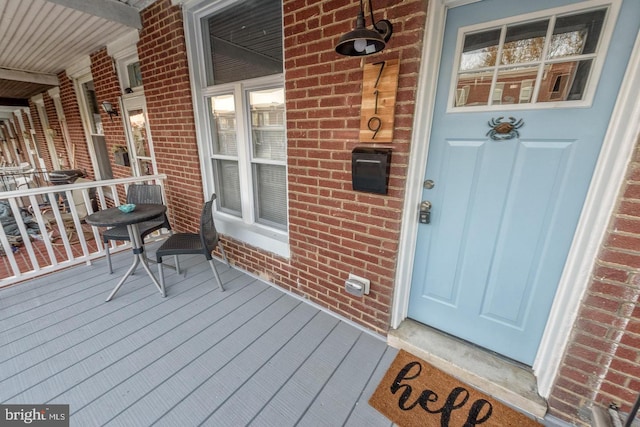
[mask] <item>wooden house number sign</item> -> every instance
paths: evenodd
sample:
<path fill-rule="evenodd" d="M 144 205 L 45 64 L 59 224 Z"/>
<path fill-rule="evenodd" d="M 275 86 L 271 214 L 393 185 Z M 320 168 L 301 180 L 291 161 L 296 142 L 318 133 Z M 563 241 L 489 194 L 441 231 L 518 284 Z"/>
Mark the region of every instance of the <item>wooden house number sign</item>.
<path fill-rule="evenodd" d="M 362 93 L 361 116 L 359 138 L 360 142 L 379 143 L 387 143 L 393 141 L 394 118 L 399 69 L 399 59 L 364 64 Z"/>

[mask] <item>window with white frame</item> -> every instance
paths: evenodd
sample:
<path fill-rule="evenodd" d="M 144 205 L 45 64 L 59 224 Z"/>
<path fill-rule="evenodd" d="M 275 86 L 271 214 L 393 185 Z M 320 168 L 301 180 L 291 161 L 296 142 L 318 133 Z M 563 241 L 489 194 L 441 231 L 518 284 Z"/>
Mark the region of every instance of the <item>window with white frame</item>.
<path fill-rule="evenodd" d="M 457 59 L 456 63 L 457 71 L 452 87 L 450 107 L 474 110 L 496 107 L 501 110 L 519 108 L 552 108 L 588 106 L 595 89 L 606 49 L 604 29 L 609 11 L 606 6 L 582 11 L 541 16 L 514 23 L 463 28 L 459 34 Z"/>
<path fill-rule="evenodd" d="M 199 62 L 190 66 L 196 87 L 199 127 L 201 158 L 205 175 L 205 188 L 213 189 L 217 195 L 217 221 L 222 222 L 221 231 L 229 233 L 254 245 L 259 234 L 266 249 L 273 250 L 268 241 L 270 237 L 280 241 L 286 240 L 287 218 L 286 141 L 282 40 L 282 0 L 237 0 L 215 2 L 193 12 L 187 12 L 191 32 L 197 40 L 190 40 L 190 48 Z"/>

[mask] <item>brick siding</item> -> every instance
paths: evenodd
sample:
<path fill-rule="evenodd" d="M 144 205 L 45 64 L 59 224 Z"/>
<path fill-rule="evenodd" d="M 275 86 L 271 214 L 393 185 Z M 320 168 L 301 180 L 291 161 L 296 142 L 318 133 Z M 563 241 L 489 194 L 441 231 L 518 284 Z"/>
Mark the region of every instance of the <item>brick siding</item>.
<path fill-rule="evenodd" d="M 179 6 L 171 6 L 171 0 L 160 0 L 142 11 L 141 16 L 143 27 L 139 34 L 138 51 L 152 138 L 159 172 L 167 174 L 166 191 L 168 202 L 172 210 L 172 225 L 176 230 L 187 231 L 196 231 L 199 223 L 199 210 L 193 210 L 193 206 L 201 206 L 203 202 L 202 182 L 196 136 L 185 40 L 184 36 L 182 14 Z"/>
<path fill-rule="evenodd" d="M 403 195 L 408 158 L 417 77 L 426 11 L 426 1 L 391 1 L 376 19 L 388 18 L 394 22 L 394 34 L 387 49 L 374 60 L 399 59 L 401 64 L 397 99 L 395 139 L 393 144 L 374 145 L 394 148 L 388 196 L 356 192 L 351 189 L 351 150 L 361 145 L 358 140 L 363 60 L 339 56 L 333 49 L 341 34 L 353 29 L 358 3 L 344 0 L 317 2 L 290 0 L 283 3 L 288 152 L 289 230 L 291 258 L 284 259 L 232 239 L 224 240 L 229 258 L 239 266 L 247 270 L 369 328 L 383 334 L 387 332 L 398 245 Z M 160 172 L 168 174 L 167 193 L 176 218 L 182 221 L 176 224 L 176 229 L 196 229 L 198 217 L 188 207 L 202 204 L 202 190 L 181 11 L 167 0 L 159 0 L 141 13 L 143 25 L 138 48 L 152 137 Z M 355 298 L 344 291 L 344 282 L 350 272 L 371 279 L 371 294 L 363 298 Z"/>
<path fill-rule="evenodd" d="M 640 311 L 638 304 L 640 292 L 640 143 L 628 167 L 625 182 L 621 188 L 619 198 L 593 270 L 590 283 L 574 326 L 568 347 L 562 361 L 561 369 L 548 402 L 551 414 L 565 420 L 587 426 L 590 421 L 588 408 L 595 404 L 607 407 L 612 403 L 618 406 L 622 412 L 628 413 L 640 392 Z"/>

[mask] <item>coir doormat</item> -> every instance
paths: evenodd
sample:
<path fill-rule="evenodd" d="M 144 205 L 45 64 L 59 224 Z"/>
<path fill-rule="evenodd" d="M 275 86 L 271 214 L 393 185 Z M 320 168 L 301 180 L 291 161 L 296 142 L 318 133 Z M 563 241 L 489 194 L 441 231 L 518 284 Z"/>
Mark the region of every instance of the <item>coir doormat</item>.
<path fill-rule="evenodd" d="M 537 422 L 446 374 L 424 361 L 401 349 L 370 399 L 368 403 L 400 427 L 418 426 L 423 427 L 470 427 L 480 425 L 484 427 L 519 427 L 542 426 Z"/>

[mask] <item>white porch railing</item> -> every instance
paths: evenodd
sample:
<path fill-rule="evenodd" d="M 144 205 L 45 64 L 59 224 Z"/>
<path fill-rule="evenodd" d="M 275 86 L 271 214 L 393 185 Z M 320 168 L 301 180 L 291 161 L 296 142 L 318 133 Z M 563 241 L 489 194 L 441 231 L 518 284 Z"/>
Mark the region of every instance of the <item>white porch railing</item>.
<path fill-rule="evenodd" d="M 119 205 L 125 203 L 124 196 L 129 185 L 142 182 L 161 184 L 165 196 L 164 185 L 166 174 L 98 181 L 78 182 L 73 184 L 57 185 L 21 190 L 0 192 L 0 283 L 2 287 L 82 263 L 90 265 L 92 260 L 105 254 L 104 247 L 99 230 L 83 222 L 83 210 L 90 214 L 96 210 Z M 117 244 L 111 241 L 111 252 L 127 249 L 129 242 Z M 74 190 L 79 190 L 83 198 L 78 205 L 72 203 Z"/>

